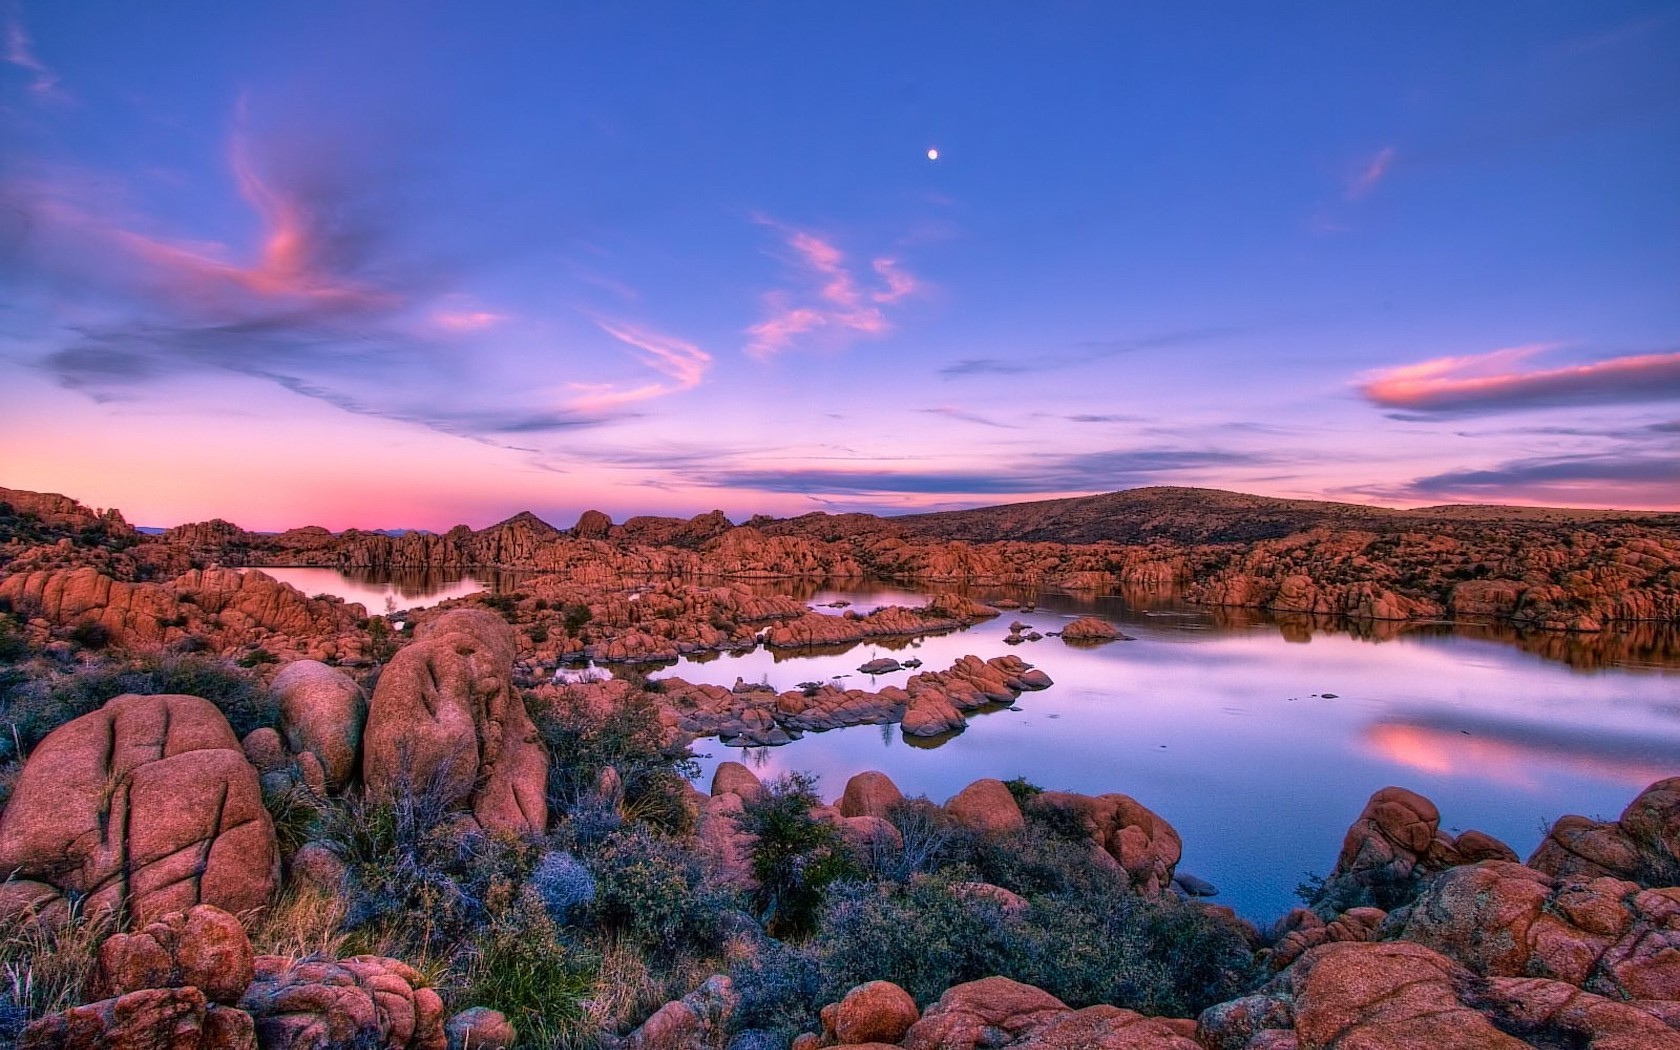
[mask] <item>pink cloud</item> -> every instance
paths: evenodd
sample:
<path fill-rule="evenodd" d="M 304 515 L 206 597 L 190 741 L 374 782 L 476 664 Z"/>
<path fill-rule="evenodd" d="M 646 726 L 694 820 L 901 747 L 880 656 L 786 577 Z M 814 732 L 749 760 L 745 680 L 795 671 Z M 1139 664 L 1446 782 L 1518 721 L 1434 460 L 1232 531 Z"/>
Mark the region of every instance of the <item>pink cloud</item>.
<path fill-rule="evenodd" d="M 1501 349 L 1480 355 L 1437 358 L 1383 372 L 1360 385 L 1361 394 L 1377 405 L 1420 412 L 1467 413 L 1588 404 L 1636 402 L 1680 397 L 1680 352 L 1626 356 L 1584 365 L 1525 371 L 1516 366 L 1534 355 L 1555 348 L 1551 343 Z"/>
<path fill-rule="evenodd" d="M 1397 155 L 1395 147 L 1387 146 L 1380 150 L 1350 182 L 1345 192 L 1346 199 L 1357 200 L 1368 194 L 1388 173 Z"/>
<path fill-rule="evenodd" d="M 597 319 L 595 323 L 607 334 L 633 348 L 635 357 L 648 367 L 667 377 L 668 381 L 655 382 L 624 390 L 612 384 L 572 383 L 571 388 L 580 392 L 580 396 L 568 403 L 567 408 L 578 411 L 596 411 L 685 391 L 699 386 L 712 362 L 711 356 L 695 345 L 624 323 Z"/>
<path fill-rule="evenodd" d="M 481 310 L 475 311 L 440 311 L 432 314 L 432 321 L 438 328 L 450 332 L 460 333 L 478 331 L 492 327 L 507 320 L 507 315 Z"/>
<path fill-rule="evenodd" d="M 839 249 L 816 234 L 760 220 L 782 231 L 786 245 L 796 253 L 799 270 L 808 283 L 802 294 L 783 289 L 767 292 L 763 298 L 768 316 L 746 329 L 750 339 L 745 349 L 748 354 L 762 360 L 791 347 L 801 336 L 821 331 L 843 338 L 848 334 L 871 336 L 889 331 L 892 325 L 882 308 L 920 291 L 920 283 L 891 257 L 875 257 L 869 266 L 880 286 L 865 289 Z"/>

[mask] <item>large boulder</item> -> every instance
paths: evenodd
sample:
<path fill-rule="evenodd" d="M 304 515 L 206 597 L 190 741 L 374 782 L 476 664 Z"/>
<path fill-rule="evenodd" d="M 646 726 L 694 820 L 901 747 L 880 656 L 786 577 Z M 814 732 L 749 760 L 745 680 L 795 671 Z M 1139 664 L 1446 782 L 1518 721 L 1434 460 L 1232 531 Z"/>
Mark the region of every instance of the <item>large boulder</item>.
<path fill-rule="evenodd" d="M 1536 1046 L 1592 1048 L 1596 1050 L 1680 1050 L 1680 1035 L 1657 1018 L 1667 1004 L 1615 1001 L 1587 993 L 1560 982 L 1532 979 L 1482 980 L 1449 959 L 1419 944 L 1403 943 L 1334 943 L 1313 948 L 1256 994 L 1210 1007 L 1198 1020 L 1197 1038 L 1206 1050 L 1326 1050 L 1330 1048 L 1385 1050 L 1519 1050 Z"/>
<path fill-rule="evenodd" d="M 994 778 L 983 778 L 973 782 L 944 804 L 945 809 L 957 822 L 975 830 L 988 833 L 1000 833 L 1021 829 L 1025 824 L 1019 804 L 1003 782 Z"/>
<path fill-rule="evenodd" d="M 727 976 L 715 975 L 703 982 L 699 988 L 678 1000 L 667 1002 L 619 1044 L 620 1050 L 710 1050 L 720 1044 L 741 999 Z"/>
<path fill-rule="evenodd" d="M 854 775 L 847 782 L 837 806 L 843 817 L 871 817 L 886 818 L 893 805 L 903 800 L 902 792 L 886 774 L 878 771 L 866 771 Z"/>
<path fill-rule="evenodd" d="M 1174 880 L 1176 865 L 1182 856 L 1182 843 L 1179 835 L 1169 822 L 1129 795 L 1114 793 L 1093 796 L 1061 791 L 1044 791 L 1029 799 L 1029 806 L 1036 810 L 1056 809 L 1075 814 L 1095 848 L 1094 855 L 1101 862 L 1118 868 L 1137 892 L 1152 896 L 1168 890 Z"/>
<path fill-rule="evenodd" d="M 853 988 L 843 998 L 834 1014 L 834 1036 L 839 1043 L 850 1044 L 874 1042 L 895 1043 L 901 1040 L 909 1029 L 919 1018 L 919 1010 L 910 995 L 897 985 L 886 981 L 873 981 Z"/>
<path fill-rule="evenodd" d="M 255 978 L 239 1004 L 253 1017 L 262 1050 L 324 1050 L 343 1046 L 369 1050 L 447 1050 L 443 1004 L 437 993 L 426 986 L 418 973 L 398 960 L 365 955 L 337 961 L 311 959 L 298 961 L 276 956 L 259 956 L 255 961 Z"/>
<path fill-rule="evenodd" d="M 1607 876 L 1634 881 L 1648 888 L 1680 883 L 1680 776 L 1655 782 L 1632 801 L 1617 821 L 1601 822 L 1577 815 L 1561 817 L 1528 861 L 1528 865 L 1553 876 Z"/>
<path fill-rule="evenodd" d="M 1061 636 L 1065 643 L 1089 645 L 1117 640 L 1123 637 L 1120 631 L 1110 623 L 1092 616 L 1082 616 L 1070 622 L 1062 631 Z"/>
<path fill-rule="evenodd" d="M 89 986 L 90 995 L 103 1000 L 146 989 L 197 987 L 210 1002 L 228 1005 L 237 1004 L 254 977 L 254 961 L 250 942 L 236 917 L 211 905 L 198 905 L 185 912 L 171 913 L 131 933 L 111 935 L 101 944 Z"/>
<path fill-rule="evenodd" d="M 251 1016 L 245 1012 L 209 1004 L 202 991 L 193 987 L 142 990 L 72 1008 L 37 1020 L 24 1031 L 17 1045 L 19 1050 L 245 1050 L 257 1050 Z"/>
<path fill-rule="evenodd" d="M 735 761 L 725 761 L 718 766 L 714 773 L 711 786 L 711 794 L 715 796 L 723 794 L 734 794 L 744 802 L 757 800 L 764 795 L 765 790 L 759 777 L 743 764 Z"/>
<path fill-rule="evenodd" d="M 1335 866 L 1314 906 L 1327 917 L 1350 907 L 1367 906 L 1390 909 L 1411 901 L 1427 877 L 1461 864 L 1488 859 L 1515 861 L 1517 855 L 1497 839 L 1472 829 L 1455 838 L 1441 831 L 1439 810 L 1428 798 L 1403 788 L 1391 786 L 1376 791 L 1346 834 Z"/>
<path fill-rule="evenodd" d="M 1680 887 L 1644 891 L 1636 884 L 1606 877 L 1557 880 L 1520 864 L 1498 861 L 1453 869 L 1435 878 L 1412 906 L 1392 916 L 1391 926 L 1396 937 L 1432 948 L 1485 977 L 1543 977 L 1559 980 L 1610 998 L 1680 1000 Z"/>
<path fill-rule="evenodd" d="M 901 1045 L 909 1050 L 972 1050 L 1004 1048 L 1027 1050 L 1201 1050 L 1192 1038 L 1195 1022 L 1147 1017 L 1111 1006 L 1097 1006 L 1075 1011 L 1046 991 L 1002 977 L 992 977 L 952 987 L 909 1029 Z"/>
<path fill-rule="evenodd" d="M 124 695 L 54 730 L 30 754 L 0 822 L 0 919 L 31 909 L 44 916 L 64 913 L 68 899 L 79 899 L 84 915 L 124 910 L 137 923 L 205 902 L 235 913 L 267 905 L 279 882 L 279 857 L 273 822 L 263 805 L 258 777 L 221 712 L 210 702 L 190 695 Z"/>
<path fill-rule="evenodd" d="M 485 608 L 457 608 L 425 624 L 416 631 L 416 641 L 397 653 L 380 677 L 368 712 L 362 772 L 370 796 L 389 798 L 412 791 L 439 791 L 448 805 L 470 811 L 482 827 L 535 835 L 547 830 L 546 784 L 548 757 L 512 680 L 515 640 L 507 623 Z"/>
<path fill-rule="evenodd" d="M 270 686 L 281 717 L 281 729 L 288 750 L 294 755 L 311 754 L 323 770 L 327 790 L 335 794 L 344 790 L 357 773 L 367 706 L 362 690 L 345 672 L 314 660 L 298 660 L 283 667 Z"/>

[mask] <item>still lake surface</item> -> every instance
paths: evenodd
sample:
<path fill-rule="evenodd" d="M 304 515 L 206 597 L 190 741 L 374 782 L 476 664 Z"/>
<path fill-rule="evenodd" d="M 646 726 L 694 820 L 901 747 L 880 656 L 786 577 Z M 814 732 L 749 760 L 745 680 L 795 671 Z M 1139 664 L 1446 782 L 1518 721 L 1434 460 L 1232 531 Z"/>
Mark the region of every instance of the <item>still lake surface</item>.
<path fill-rule="evenodd" d="M 1680 772 L 1680 655 L 1671 632 L 1645 625 L 1621 636 L 1520 635 L 1503 627 L 1377 626 L 1385 640 L 1320 623 L 1185 605 L 1166 593 L 1088 597 L 1000 588 L 971 588 L 974 598 L 1037 601 L 1035 612 L 1012 611 L 963 631 L 906 642 L 864 643 L 843 652 L 704 654 L 655 673 L 729 686 L 739 678 L 784 689 L 838 675 L 846 687 L 900 686 L 911 671 L 869 678 L 855 669 L 871 656 L 917 657 L 935 671 L 970 653 L 986 658 L 1011 653 L 1045 670 L 1056 684 L 1009 707 L 971 715 L 967 731 L 933 745 L 907 742 L 896 726 L 865 726 L 811 735 L 784 747 L 744 749 L 698 740 L 705 788 L 718 762 L 739 759 L 765 777 L 794 769 L 815 773 L 824 797 L 836 798 L 852 773 L 884 770 L 907 793 L 943 801 L 977 777 L 1023 777 L 1047 788 L 1130 794 L 1171 822 L 1185 841 L 1181 868 L 1216 884 L 1222 902 L 1258 921 L 1271 921 L 1296 903 L 1292 890 L 1307 873 L 1325 874 L 1334 863 L 1343 834 L 1373 791 L 1394 783 L 1435 800 L 1447 830 L 1482 829 L 1528 856 L 1550 821 L 1568 812 L 1612 819 L 1647 783 Z M 862 612 L 884 604 L 920 605 L 928 590 L 850 580 L 836 589 L 790 582 L 767 585 L 837 615 L 836 600 Z M 1046 633 L 1087 612 L 1110 619 L 1134 639 L 1078 649 L 1054 638 L 1013 646 L 1002 641 L 1016 619 Z M 381 611 L 363 596 L 382 584 L 375 573 L 348 579 L 333 570 L 263 570 L 273 574 L 311 572 L 305 593 L 336 593 Z M 397 609 L 421 605 L 413 579 L 398 584 Z M 482 586 L 458 577 L 429 597 L 434 601 Z"/>

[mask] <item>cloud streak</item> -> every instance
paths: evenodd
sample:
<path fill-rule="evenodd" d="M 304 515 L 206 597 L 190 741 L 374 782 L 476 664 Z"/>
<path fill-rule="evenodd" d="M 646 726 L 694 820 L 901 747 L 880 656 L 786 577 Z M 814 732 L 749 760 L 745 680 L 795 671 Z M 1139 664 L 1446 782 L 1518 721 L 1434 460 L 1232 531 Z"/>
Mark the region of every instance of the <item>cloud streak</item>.
<path fill-rule="evenodd" d="M 919 292 L 921 283 L 891 256 L 876 256 L 869 265 L 874 280 L 866 287 L 838 247 L 812 232 L 782 226 L 765 219 L 759 221 L 780 231 L 787 248 L 793 252 L 793 270 L 801 277 L 801 289 L 774 289 L 763 296 L 766 316 L 747 329 L 746 354 L 764 360 L 798 345 L 808 337 L 824 336 L 833 341 L 881 335 L 892 327 L 884 308 Z"/>
<path fill-rule="evenodd" d="M 1372 156 L 1348 184 L 1343 194 L 1347 200 L 1354 201 L 1364 198 L 1387 176 L 1397 156 L 1397 150 L 1392 146 L 1386 146 Z"/>
<path fill-rule="evenodd" d="M 40 59 L 35 51 L 33 42 L 21 20 L 15 14 L 8 19 L 5 29 L 4 48 L 0 55 L 7 63 L 23 70 L 30 75 L 28 90 L 39 98 L 51 101 L 62 101 L 68 98 L 61 86 L 61 79 L 57 72 Z"/>
<path fill-rule="evenodd" d="M 1373 404 L 1426 416 L 1458 416 L 1531 409 L 1648 402 L 1680 398 L 1680 352 L 1624 356 L 1589 364 L 1527 371 L 1519 367 L 1527 359 L 1553 347 L 1544 344 L 1503 349 L 1480 355 L 1438 358 L 1389 370 L 1361 384 L 1358 390 Z"/>
<path fill-rule="evenodd" d="M 646 366 L 666 376 L 668 381 L 655 382 L 624 390 L 611 384 L 572 384 L 573 388 L 583 392 L 567 406 L 582 412 L 598 411 L 693 389 L 700 385 L 712 362 L 711 356 L 693 344 L 619 322 L 596 320 L 598 327 L 610 336 L 632 348 L 634 356 Z"/>
<path fill-rule="evenodd" d="M 937 372 L 947 380 L 983 375 L 1030 375 L 1094 364 L 1116 356 L 1148 350 L 1196 344 L 1221 336 L 1233 334 L 1234 329 L 1199 329 L 1168 333 L 1137 339 L 1126 339 L 1084 342 L 1064 351 L 1024 355 L 1006 358 L 994 357 L 960 359 L 943 366 Z"/>
<path fill-rule="evenodd" d="M 1171 481 L 1191 481 L 1203 470 L 1266 462 L 1265 455 L 1227 451 L 1150 448 L 1027 457 L 986 470 L 859 470 L 808 468 L 776 469 L 728 469 L 699 472 L 695 480 L 718 487 L 827 497 L 874 496 L 898 494 L 991 496 L 1041 493 L 1100 492 Z"/>

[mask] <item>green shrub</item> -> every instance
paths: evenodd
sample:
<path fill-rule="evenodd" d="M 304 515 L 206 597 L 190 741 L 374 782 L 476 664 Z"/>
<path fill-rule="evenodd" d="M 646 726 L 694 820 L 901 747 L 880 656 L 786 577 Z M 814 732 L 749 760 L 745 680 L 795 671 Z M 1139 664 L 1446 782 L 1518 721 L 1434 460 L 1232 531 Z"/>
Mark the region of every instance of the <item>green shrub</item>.
<path fill-rule="evenodd" d="M 688 781 L 698 774 L 698 766 L 688 747 L 669 754 L 663 749 L 663 730 L 656 705 L 646 694 L 630 693 L 622 703 L 603 712 L 593 709 L 575 693 L 567 692 L 554 702 L 544 703 L 529 695 L 528 707 L 549 754 L 548 800 L 554 812 L 569 812 L 593 792 L 601 770 L 610 765 L 617 771 L 624 788 L 624 815 L 674 833 L 690 831 L 693 817 L 687 803 Z"/>
<path fill-rule="evenodd" d="M 1029 800 L 1043 793 L 1043 788 L 1029 781 L 1024 777 L 1018 776 L 1004 782 L 1006 786 L 1017 803 L 1024 807 Z"/>
<path fill-rule="evenodd" d="M 520 1047 L 543 1048 L 570 1044 L 586 1033 L 584 1002 L 593 992 L 598 963 L 592 954 L 565 939 L 532 890 L 515 891 L 505 883 L 493 887 L 487 905 L 489 921 L 472 937 L 460 1005 L 486 1006 L 504 1012 L 517 1028 Z"/>
<path fill-rule="evenodd" d="M 265 664 L 274 664 L 279 662 L 279 657 L 265 648 L 259 646 L 253 649 L 248 653 L 237 660 L 238 665 L 245 668 L 252 668 Z"/>
<path fill-rule="evenodd" d="M 1087 842 L 1072 841 L 1037 821 L 1030 821 L 1022 829 L 999 835 L 978 837 L 972 840 L 969 862 L 979 880 L 1005 887 L 1025 897 L 1053 893 L 1114 891 L 1115 877 L 1111 869 L 1096 862 Z"/>
<path fill-rule="evenodd" d="M 947 878 L 920 876 L 903 885 L 842 883 L 832 887 L 811 945 L 820 970 L 824 1002 L 838 1001 L 852 986 L 872 980 L 889 980 L 901 986 L 922 1004 L 931 1002 L 953 985 L 1006 971 L 1009 938 L 1002 908 L 992 900 L 962 896 Z"/>
<path fill-rule="evenodd" d="M 815 778 L 807 773 L 788 773 L 768 783 L 762 796 L 745 803 L 740 826 L 756 838 L 751 850 L 752 867 L 759 886 L 752 901 L 763 922 L 776 935 L 799 935 L 811 929 L 828 884 L 861 874 L 834 825 L 814 819 L 809 810 L 820 803 L 815 791 Z"/>
<path fill-rule="evenodd" d="M 700 857 L 678 842 L 644 826 L 633 826 L 611 834 L 588 860 L 595 879 L 593 913 L 602 926 L 625 933 L 646 949 L 669 953 L 681 948 L 712 946 L 722 933 L 724 916 L 733 906 L 733 900 L 714 886 Z"/>
<path fill-rule="evenodd" d="M 69 640 L 78 647 L 90 650 L 101 650 L 111 643 L 111 631 L 96 620 L 87 620 L 76 625 L 69 633 Z"/>

